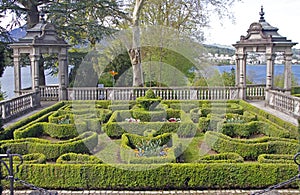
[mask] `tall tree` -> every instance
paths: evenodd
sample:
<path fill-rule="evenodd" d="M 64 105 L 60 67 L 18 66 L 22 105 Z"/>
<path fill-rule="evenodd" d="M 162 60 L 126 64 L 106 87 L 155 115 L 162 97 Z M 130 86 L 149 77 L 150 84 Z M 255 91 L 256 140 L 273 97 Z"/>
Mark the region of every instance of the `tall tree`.
<path fill-rule="evenodd" d="M 229 9 L 233 3 L 240 0 L 165 0 L 130 0 L 128 4 L 132 6 L 128 9 L 132 14 L 131 19 L 129 16 L 129 22 L 133 29 L 132 47 L 128 50 L 132 64 L 134 77 L 133 82 L 134 87 L 143 85 L 143 75 L 141 63 L 141 52 L 139 46 L 140 34 L 139 25 L 157 25 L 174 28 L 180 33 L 187 33 L 199 41 L 203 41 L 203 34 L 202 29 L 209 25 L 209 19 L 212 14 L 217 14 L 220 18 L 224 16 L 231 16 Z M 164 50 L 161 47 L 160 54 L 160 61 L 163 61 Z"/>
<path fill-rule="evenodd" d="M 120 10 L 116 1 L 98 0 L 83 1 L 77 0 L 2 0 L 0 3 L 0 17 L 10 13 L 14 16 L 8 27 L 11 28 L 20 25 L 22 20 L 26 19 L 27 28 L 30 28 L 39 22 L 39 13 L 42 7 L 43 11 L 47 13 L 47 19 L 52 21 L 61 36 L 62 35 L 71 44 L 77 45 L 78 44 L 90 45 L 94 47 L 97 41 L 101 40 L 104 36 L 113 32 L 118 23 L 118 19 L 124 14 Z M 40 62 L 40 85 L 45 85 L 44 65 L 43 61 Z"/>
<path fill-rule="evenodd" d="M 144 84 L 143 74 L 141 62 L 141 58 L 140 41 L 140 31 L 139 27 L 141 10 L 145 1 L 146 0 L 136 0 L 134 8 L 132 14 L 131 25 L 133 30 L 132 32 L 133 36 L 132 43 L 132 47 L 128 50 L 133 70 L 133 86 L 143 86 Z"/>

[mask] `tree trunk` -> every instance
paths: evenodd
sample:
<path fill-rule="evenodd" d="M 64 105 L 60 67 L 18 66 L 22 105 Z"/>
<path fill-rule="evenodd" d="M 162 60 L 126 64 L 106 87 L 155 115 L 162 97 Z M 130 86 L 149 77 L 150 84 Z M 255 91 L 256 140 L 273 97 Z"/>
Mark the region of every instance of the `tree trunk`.
<path fill-rule="evenodd" d="M 133 36 L 132 48 L 129 49 L 129 55 L 131 60 L 133 71 L 133 86 L 144 86 L 144 82 L 143 75 L 141 60 L 140 43 L 140 37 L 139 22 L 140 12 L 142 8 L 143 4 L 145 0 L 136 0 L 132 18 L 132 22 Z"/>

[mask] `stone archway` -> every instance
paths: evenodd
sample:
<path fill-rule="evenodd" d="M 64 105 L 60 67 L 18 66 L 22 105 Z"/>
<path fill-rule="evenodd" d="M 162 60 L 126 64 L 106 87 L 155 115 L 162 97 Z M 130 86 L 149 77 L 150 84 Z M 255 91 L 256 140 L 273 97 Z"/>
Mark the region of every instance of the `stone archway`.
<path fill-rule="evenodd" d="M 246 68 L 247 52 L 264 52 L 266 57 L 267 64 L 266 79 L 266 90 L 270 90 L 274 88 L 274 63 L 277 52 L 282 52 L 284 56 L 284 91 L 289 94 L 291 90 L 291 76 L 292 54 L 292 47 L 298 43 L 293 42 L 285 37 L 281 36 L 278 32 L 279 29 L 270 25 L 265 19 L 264 16 L 265 14 L 262 5 L 260 13 L 260 18 L 259 22 L 255 22 L 251 24 L 247 32 L 248 34 L 245 36 L 241 36 L 240 41 L 233 45 L 236 49 L 236 85 L 239 89 L 239 99 L 246 99 Z"/>

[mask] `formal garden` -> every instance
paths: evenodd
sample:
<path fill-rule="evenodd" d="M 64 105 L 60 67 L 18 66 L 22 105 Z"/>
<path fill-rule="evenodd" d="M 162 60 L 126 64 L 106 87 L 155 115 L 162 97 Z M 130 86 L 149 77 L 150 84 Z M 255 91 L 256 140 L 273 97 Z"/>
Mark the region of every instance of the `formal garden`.
<path fill-rule="evenodd" d="M 297 167 L 293 161 L 293 155 L 297 153 L 299 148 L 297 127 L 254 107 L 242 100 L 218 101 L 184 101 L 162 100 L 154 95 L 153 91 L 149 90 L 144 97 L 129 101 L 62 101 L 2 130 L 0 135 L 1 139 L 0 144 L 1 153 L 5 153 L 8 148 L 13 153 L 23 154 L 24 162 L 16 176 L 40 187 L 55 189 L 128 189 L 132 190 L 141 189 L 248 189 L 263 188 L 284 181 L 297 174 Z M 287 187 L 298 187 L 294 184 Z"/>

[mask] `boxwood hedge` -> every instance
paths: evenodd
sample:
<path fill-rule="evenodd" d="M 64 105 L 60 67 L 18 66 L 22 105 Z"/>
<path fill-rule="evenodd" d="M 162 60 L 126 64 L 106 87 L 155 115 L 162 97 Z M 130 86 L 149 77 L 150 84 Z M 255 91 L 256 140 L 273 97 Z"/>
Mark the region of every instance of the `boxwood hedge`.
<path fill-rule="evenodd" d="M 181 164 L 133 165 L 113 165 L 103 164 L 95 165 L 87 164 L 83 165 L 77 164 L 57 164 L 35 165 L 23 165 L 16 176 L 21 179 L 25 180 L 37 186 L 49 189 L 61 189 L 70 190 L 87 189 L 136 190 L 151 190 L 194 189 L 251 189 L 264 188 L 284 181 L 298 174 L 298 169 L 296 165 L 288 164 L 230 163 L 204 163 L 189 164 L 179 163 Z M 297 187 L 297 184 L 293 183 L 289 187 Z"/>
<path fill-rule="evenodd" d="M 240 163 L 244 162 L 244 159 L 239 154 L 230 152 L 228 153 L 223 153 L 211 155 L 205 155 L 199 158 L 198 162 L 203 163 Z"/>
<path fill-rule="evenodd" d="M 63 154 L 71 152 L 78 153 L 90 153 L 90 150 L 97 146 L 98 142 L 98 137 L 97 133 L 91 132 L 85 132 L 77 137 L 69 140 L 55 143 L 49 143 L 51 141 L 34 138 L 30 138 L 11 140 L 0 141 L 0 152 L 5 153 L 9 148 L 12 153 L 17 153 L 22 155 L 32 153 L 41 153 L 46 155 L 47 160 L 55 160 Z"/>
<path fill-rule="evenodd" d="M 61 164 L 100 164 L 104 162 L 100 159 L 98 157 L 85 154 L 69 153 L 68 153 L 61 155 L 56 161 L 56 163 Z"/>
<path fill-rule="evenodd" d="M 248 140 L 234 139 L 227 136 L 223 134 L 216 132 L 209 131 L 205 133 L 204 141 L 207 145 L 214 150 L 220 153 L 233 152 L 237 153 L 247 160 L 256 160 L 260 154 L 293 154 L 297 153 L 299 146 L 298 140 L 293 140 L 281 138 L 270 137 L 266 137 L 255 139 Z"/>

